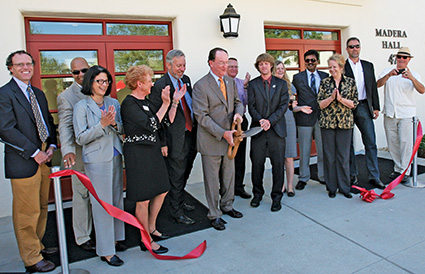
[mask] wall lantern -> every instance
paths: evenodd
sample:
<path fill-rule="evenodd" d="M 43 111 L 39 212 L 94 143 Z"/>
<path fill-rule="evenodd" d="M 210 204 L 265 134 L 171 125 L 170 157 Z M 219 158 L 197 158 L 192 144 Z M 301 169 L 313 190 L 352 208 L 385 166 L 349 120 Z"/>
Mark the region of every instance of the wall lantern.
<path fill-rule="evenodd" d="M 238 37 L 239 24 L 240 20 L 240 15 L 236 13 L 236 12 L 232 5 L 229 3 L 223 14 L 218 17 L 220 17 L 221 31 L 222 31 L 225 38 L 230 38 L 228 37 L 234 38 Z"/>

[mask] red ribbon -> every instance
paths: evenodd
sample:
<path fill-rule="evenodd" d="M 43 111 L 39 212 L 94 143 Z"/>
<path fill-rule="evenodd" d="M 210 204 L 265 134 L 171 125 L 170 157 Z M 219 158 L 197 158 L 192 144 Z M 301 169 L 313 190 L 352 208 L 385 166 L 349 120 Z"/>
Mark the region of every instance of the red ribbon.
<path fill-rule="evenodd" d="M 206 249 L 206 242 L 205 240 L 193 250 L 184 256 L 181 257 L 177 256 L 162 255 L 156 254 L 152 251 L 149 234 L 144 228 L 137 218 L 129 213 L 122 210 L 101 200 L 98 196 L 90 180 L 86 175 L 76 171 L 72 170 L 63 170 L 51 174 L 48 178 L 54 178 L 64 176 L 72 175 L 76 175 L 93 196 L 101 205 L 106 211 L 109 215 L 135 227 L 140 229 L 141 235 L 143 242 L 152 255 L 156 258 L 162 260 L 171 260 L 192 259 L 200 257 Z"/>
<path fill-rule="evenodd" d="M 383 199 L 389 199 L 395 196 L 394 195 L 394 194 L 390 192 L 399 184 L 404 177 L 408 169 L 412 162 L 415 155 L 419 148 L 423 135 L 421 123 L 419 121 L 417 129 L 417 135 L 413 150 L 408 166 L 404 172 L 395 179 L 385 188 L 381 194 L 381 195 L 376 194 L 374 190 L 367 190 L 363 188 L 356 186 L 351 186 L 356 189 L 357 189 L 361 192 L 360 195 L 363 200 L 370 203 L 377 197 L 379 197 Z"/>

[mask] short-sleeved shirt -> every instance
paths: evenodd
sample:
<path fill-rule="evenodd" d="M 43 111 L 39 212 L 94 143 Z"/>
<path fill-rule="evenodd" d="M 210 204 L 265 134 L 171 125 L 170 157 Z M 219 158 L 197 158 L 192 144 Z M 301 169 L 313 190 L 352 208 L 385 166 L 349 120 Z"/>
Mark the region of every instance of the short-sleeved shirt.
<path fill-rule="evenodd" d="M 395 75 L 397 76 L 392 76 L 386 81 L 384 89 L 384 101 L 383 114 L 391 118 L 410 118 L 416 115 L 415 89 L 413 83 L 410 79 L 406 78 L 401 75 Z M 383 77 L 396 67 L 389 67 L 384 69 L 380 75 L 379 79 L 383 78 Z M 414 71 L 410 70 L 413 76 L 421 83 L 420 75 Z"/>

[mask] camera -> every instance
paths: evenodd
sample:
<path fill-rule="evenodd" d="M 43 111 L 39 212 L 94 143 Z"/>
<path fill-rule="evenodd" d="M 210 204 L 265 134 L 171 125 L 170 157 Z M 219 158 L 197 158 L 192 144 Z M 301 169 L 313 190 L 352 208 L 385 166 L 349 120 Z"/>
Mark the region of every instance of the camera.
<path fill-rule="evenodd" d="M 397 75 L 399 75 L 403 73 L 406 69 L 405 68 L 403 69 L 399 69 L 397 73 Z"/>

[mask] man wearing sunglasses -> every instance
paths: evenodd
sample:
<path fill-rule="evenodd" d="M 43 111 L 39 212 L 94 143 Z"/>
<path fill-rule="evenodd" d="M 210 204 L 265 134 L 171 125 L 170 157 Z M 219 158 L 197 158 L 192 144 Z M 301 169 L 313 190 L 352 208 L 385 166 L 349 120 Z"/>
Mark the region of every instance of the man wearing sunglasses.
<path fill-rule="evenodd" d="M 320 111 L 317 100 L 317 96 L 319 89 L 321 80 L 328 77 L 328 73 L 323 72 L 316 69 L 319 62 L 319 54 L 316 50 L 312 49 L 304 53 L 305 65 L 307 69 L 293 76 L 293 84 L 297 91 L 297 97 L 298 105 L 303 106 L 310 106 L 313 112 L 309 114 L 300 111 L 295 113 L 295 117 L 298 133 L 298 140 L 300 151 L 300 173 L 298 178 L 299 180 L 295 188 L 302 191 L 310 178 L 310 162 L 311 146 L 313 135 L 316 145 L 317 157 L 318 175 L 320 183 L 325 184 L 323 165 L 322 141 L 320 128 L 318 122 Z"/>
<path fill-rule="evenodd" d="M 359 58 L 360 52 L 360 40 L 356 37 L 352 37 L 347 40 L 347 52 L 349 56 L 345 65 L 345 75 L 355 79 L 358 92 L 358 105 L 353 111 L 354 117 L 354 121 L 361 133 L 362 140 L 365 148 L 365 154 L 367 162 L 366 167 L 367 167 L 369 180 L 372 184 L 381 189 L 386 187 L 380 180 L 380 174 L 378 166 L 377 151 L 375 129 L 373 120 L 378 118 L 380 109 L 379 99 L 375 76 L 375 73 L 373 64 Z M 357 176 L 358 172 L 354 149 L 353 139 L 351 140 L 350 165 L 351 184 L 357 184 Z"/>
<path fill-rule="evenodd" d="M 383 110 L 384 118 L 384 125 L 389 151 L 394 162 L 394 171 L 388 176 L 392 179 L 397 178 L 407 168 L 406 176 L 400 181 L 404 183 L 408 182 L 410 173 L 409 163 L 413 148 L 413 140 L 412 136 L 413 128 L 412 117 L 416 116 L 415 90 L 421 94 L 425 93 L 425 88 L 420 78 L 419 74 L 411 70 L 407 67 L 410 61 L 413 57 L 408 47 L 402 47 L 396 54 L 397 60 L 396 67 L 390 67 L 383 70 L 377 82 L 378 87 L 384 86 L 384 106 Z"/>
<path fill-rule="evenodd" d="M 82 154 L 81 147 L 75 143 L 73 124 L 73 110 L 75 104 L 86 97 L 81 91 L 83 81 L 84 77 L 84 73 L 88 70 L 89 66 L 86 60 L 80 57 L 76 57 L 71 62 L 71 71 L 74 81 L 72 85 L 60 94 L 57 98 L 59 122 L 59 136 L 61 144 L 61 151 L 63 158 L 63 164 L 65 168 L 69 168 L 84 173 L 84 168 L 82 160 Z M 95 251 L 95 245 L 90 236 L 92 229 L 92 219 L 91 208 L 88 191 L 76 176 L 72 176 L 73 202 L 73 229 L 76 243 L 82 248 L 87 251 Z"/>

